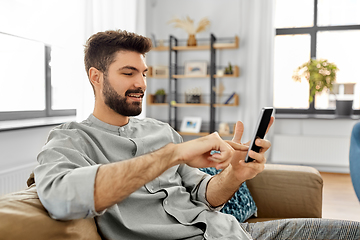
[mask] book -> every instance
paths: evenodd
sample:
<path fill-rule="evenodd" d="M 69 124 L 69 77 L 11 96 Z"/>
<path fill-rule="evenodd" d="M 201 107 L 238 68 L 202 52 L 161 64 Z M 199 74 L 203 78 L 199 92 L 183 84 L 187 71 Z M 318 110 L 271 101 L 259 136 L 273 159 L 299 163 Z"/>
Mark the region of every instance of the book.
<path fill-rule="evenodd" d="M 232 93 L 228 99 L 223 103 L 226 104 L 227 104 L 232 100 L 236 93 L 234 93 L 236 92 Z"/>

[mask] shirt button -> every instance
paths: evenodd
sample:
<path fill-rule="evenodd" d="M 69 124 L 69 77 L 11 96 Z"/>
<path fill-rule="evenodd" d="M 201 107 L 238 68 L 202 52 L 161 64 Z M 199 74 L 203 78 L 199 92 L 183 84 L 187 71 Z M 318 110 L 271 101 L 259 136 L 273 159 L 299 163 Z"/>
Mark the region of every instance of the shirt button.
<path fill-rule="evenodd" d="M 123 133 L 125 130 L 122 126 L 120 129 Z"/>
<path fill-rule="evenodd" d="M 165 199 L 164 204 L 167 205 L 168 201 L 166 200 Z"/>

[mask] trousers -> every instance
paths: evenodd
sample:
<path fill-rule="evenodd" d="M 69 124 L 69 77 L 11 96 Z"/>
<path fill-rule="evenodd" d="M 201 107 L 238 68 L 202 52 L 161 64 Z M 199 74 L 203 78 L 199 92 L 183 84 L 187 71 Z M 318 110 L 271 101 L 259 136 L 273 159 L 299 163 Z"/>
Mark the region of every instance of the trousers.
<path fill-rule="evenodd" d="M 240 223 L 243 228 L 251 235 L 253 239 L 260 240 L 284 240 L 295 239 L 297 240 L 314 239 L 339 240 L 337 239 L 356 240 L 360 240 L 360 222 L 343 220 L 338 220 L 315 218 L 305 218 L 303 219 L 286 219 L 263 222 L 251 223 Z"/>

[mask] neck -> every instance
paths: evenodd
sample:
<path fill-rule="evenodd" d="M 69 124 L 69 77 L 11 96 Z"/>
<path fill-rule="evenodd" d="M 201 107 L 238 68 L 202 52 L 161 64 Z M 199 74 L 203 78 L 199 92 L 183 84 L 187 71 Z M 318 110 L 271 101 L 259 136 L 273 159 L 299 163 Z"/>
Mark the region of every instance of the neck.
<path fill-rule="evenodd" d="M 93 114 L 96 118 L 108 124 L 116 126 L 122 126 L 126 125 L 129 121 L 129 117 L 128 116 L 124 116 L 115 112 L 105 104 L 102 105 L 102 104 L 96 101 L 95 100 L 95 105 L 94 109 Z M 98 106 L 101 105 L 103 106 Z"/>

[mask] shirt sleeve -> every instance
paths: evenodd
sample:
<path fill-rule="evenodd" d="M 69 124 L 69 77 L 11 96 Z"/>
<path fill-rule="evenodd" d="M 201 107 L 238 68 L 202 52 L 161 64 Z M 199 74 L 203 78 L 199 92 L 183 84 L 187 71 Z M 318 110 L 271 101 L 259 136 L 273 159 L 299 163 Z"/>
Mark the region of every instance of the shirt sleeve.
<path fill-rule="evenodd" d="M 88 218 L 103 214 L 105 211 L 99 213 L 95 211 L 94 200 L 94 192 L 95 178 L 100 165 L 89 159 L 85 153 L 85 149 L 83 141 L 75 130 L 55 128 L 51 131 L 47 142 L 38 156 L 38 162 L 41 164 L 34 170 L 37 189 L 40 200 L 49 213 L 52 218 L 62 220 Z"/>
<path fill-rule="evenodd" d="M 189 193 L 190 191 L 191 197 L 194 201 L 195 200 L 199 201 L 205 204 L 209 207 L 209 209 L 214 211 L 218 211 L 222 209 L 223 205 L 218 207 L 212 207 L 210 203 L 207 201 L 206 196 L 206 192 L 208 183 L 212 177 L 212 176 L 199 170 L 200 169 L 190 167 L 190 166 L 184 164 L 179 167 L 178 171 L 182 178 L 182 182 L 183 184 L 186 188 Z"/>

